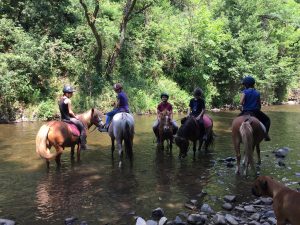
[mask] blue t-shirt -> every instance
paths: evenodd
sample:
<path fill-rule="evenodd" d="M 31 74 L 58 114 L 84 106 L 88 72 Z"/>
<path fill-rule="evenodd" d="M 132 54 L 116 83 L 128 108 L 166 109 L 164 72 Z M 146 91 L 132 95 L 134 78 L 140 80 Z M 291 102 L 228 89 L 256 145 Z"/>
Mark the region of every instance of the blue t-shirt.
<path fill-rule="evenodd" d="M 190 101 L 189 106 L 191 108 L 191 112 L 190 114 L 196 117 L 201 113 L 204 108 L 205 110 L 205 101 L 202 99 L 201 98 L 199 99 L 192 98 Z"/>
<path fill-rule="evenodd" d="M 251 111 L 260 110 L 261 106 L 260 101 L 260 94 L 257 90 L 252 88 L 248 88 L 248 89 L 243 90 L 244 95 L 243 111 Z"/>
<path fill-rule="evenodd" d="M 124 111 L 129 112 L 129 109 L 128 100 L 127 96 L 125 92 L 121 91 L 122 92 L 118 93 L 117 98 L 119 101 L 119 105 L 118 110 L 120 111 Z"/>

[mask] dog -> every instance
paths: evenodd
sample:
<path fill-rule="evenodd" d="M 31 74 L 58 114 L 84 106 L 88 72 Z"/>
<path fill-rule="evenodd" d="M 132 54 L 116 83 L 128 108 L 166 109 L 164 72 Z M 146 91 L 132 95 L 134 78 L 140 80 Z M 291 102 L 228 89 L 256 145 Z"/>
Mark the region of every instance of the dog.
<path fill-rule="evenodd" d="M 288 222 L 292 225 L 300 225 L 300 192 L 291 189 L 287 187 L 275 180 L 269 176 L 259 176 L 255 181 L 252 188 L 252 193 L 256 196 L 268 196 L 273 198 L 273 207 L 277 220 L 277 225 L 286 225 Z"/>

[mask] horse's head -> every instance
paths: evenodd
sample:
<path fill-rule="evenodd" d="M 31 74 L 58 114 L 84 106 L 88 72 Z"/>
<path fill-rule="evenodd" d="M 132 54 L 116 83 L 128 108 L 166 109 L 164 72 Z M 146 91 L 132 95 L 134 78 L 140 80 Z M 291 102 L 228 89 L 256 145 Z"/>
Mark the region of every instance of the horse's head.
<path fill-rule="evenodd" d="M 175 142 L 177 146 L 178 146 L 180 150 L 179 154 L 179 158 L 185 158 L 187 155 L 189 144 L 189 140 L 183 137 L 176 135 L 175 138 Z"/>
<path fill-rule="evenodd" d="M 164 111 L 160 113 L 160 128 L 163 132 L 167 132 L 172 131 L 172 123 L 170 115 L 170 112 L 166 110 L 164 110 Z"/>
<path fill-rule="evenodd" d="M 95 125 L 97 127 L 101 127 L 105 124 L 104 123 L 102 120 L 103 115 L 99 110 L 92 108 L 91 111 L 90 123 L 91 125 Z"/>

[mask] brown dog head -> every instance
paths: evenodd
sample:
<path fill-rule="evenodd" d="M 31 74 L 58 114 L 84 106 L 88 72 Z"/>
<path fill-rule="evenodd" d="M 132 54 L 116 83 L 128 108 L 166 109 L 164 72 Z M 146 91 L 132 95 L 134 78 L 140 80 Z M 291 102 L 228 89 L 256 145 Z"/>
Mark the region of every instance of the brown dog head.
<path fill-rule="evenodd" d="M 268 180 L 273 178 L 265 176 L 259 176 L 255 181 L 252 187 L 252 194 L 259 197 L 260 196 L 264 196 L 268 195 Z"/>

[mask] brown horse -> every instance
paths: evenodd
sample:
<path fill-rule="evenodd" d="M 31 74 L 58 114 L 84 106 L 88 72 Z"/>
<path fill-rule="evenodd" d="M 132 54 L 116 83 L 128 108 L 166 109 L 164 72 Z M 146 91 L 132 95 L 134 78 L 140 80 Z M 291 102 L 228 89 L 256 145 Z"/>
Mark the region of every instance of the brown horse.
<path fill-rule="evenodd" d="M 80 143 L 79 132 L 77 135 L 73 134 L 69 124 L 65 122 L 61 121 L 51 121 L 42 126 L 39 130 L 36 137 L 36 151 L 42 158 L 46 159 L 46 164 L 49 169 L 50 160 L 55 158 L 58 167 L 60 164 L 60 158 L 63 151 L 65 147 L 71 147 L 71 158 L 74 159 L 74 149 L 77 144 L 77 160 L 80 161 Z M 96 109 L 92 109 L 82 114 L 79 114 L 78 117 L 85 127 L 89 128 L 93 125 L 98 127 L 103 125 L 102 119 L 102 113 Z M 50 153 L 50 149 L 53 145 L 57 151 L 54 153 Z"/>
<path fill-rule="evenodd" d="M 181 122 L 182 124 L 177 133 L 175 136 L 175 141 L 176 145 L 180 148 L 179 158 L 183 158 L 186 157 L 189 145 L 189 141 L 193 141 L 193 150 L 194 154 L 193 155 L 195 159 L 195 157 L 197 141 L 199 141 L 199 144 L 198 151 L 200 151 L 202 147 L 203 141 L 204 143 L 203 137 L 205 133 L 205 130 L 204 125 L 200 126 L 199 122 L 192 116 L 188 116 L 190 117 L 183 118 Z M 210 131 L 208 135 L 207 139 L 205 142 L 205 151 L 207 151 L 209 146 L 213 144 L 214 139 L 213 128 L 212 130 L 213 125 L 212 120 L 209 118 L 211 120 L 211 124 Z"/>
<path fill-rule="evenodd" d="M 237 162 L 235 174 L 240 174 L 240 163 L 241 157 L 240 148 L 240 144 L 243 143 L 244 147 L 244 158 L 243 163 L 245 166 L 244 175 L 248 174 L 247 173 L 249 164 L 254 171 L 254 167 L 253 154 L 255 146 L 258 157 L 258 163 L 261 164 L 260 152 L 260 148 L 259 144 L 263 139 L 265 135 L 265 132 L 260 121 L 256 118 L 252 116 L 248 115 L 243 115 L 235 118 L 232 123 L 232 139 L 234 147 L 236 154 Z"/>
<path fill-rule="evenodd" d="M 173 125 L 171 120 L 170 113 L 168 110 L 164 110 L 164 111 L 160 113 L 159 117 L 160 117 L 158 129 L 158 142 L 159 140 L 158 147 L 161 147 L 159 148 L 164 149 L 164 141 L 167 141 L 167 149 L 169 149 L 169 151 L 172 151 L 173 133 Z"/>

